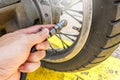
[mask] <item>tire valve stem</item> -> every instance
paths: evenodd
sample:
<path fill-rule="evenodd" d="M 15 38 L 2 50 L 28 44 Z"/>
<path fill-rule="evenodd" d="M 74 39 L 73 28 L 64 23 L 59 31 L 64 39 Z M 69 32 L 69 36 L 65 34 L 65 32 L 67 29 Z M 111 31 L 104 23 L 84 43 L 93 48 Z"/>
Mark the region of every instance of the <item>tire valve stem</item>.
<path fill-rule="evenodd" d="M 67 20 L 62 20 L 54 26 L 50 31 L 49 34 L 49 38 L 56 34 L 60 32 L 62 28 L 65 28 L 63 27 L 67 26 Z"/>

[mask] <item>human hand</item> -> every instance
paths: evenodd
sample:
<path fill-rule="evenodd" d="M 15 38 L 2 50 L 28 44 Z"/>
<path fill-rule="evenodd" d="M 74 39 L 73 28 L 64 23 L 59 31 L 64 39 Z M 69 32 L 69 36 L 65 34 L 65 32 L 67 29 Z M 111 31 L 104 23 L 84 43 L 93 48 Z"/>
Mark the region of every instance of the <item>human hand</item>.
<path fill-rule="evenodd" d="M 49 45 L 48 41 L 45 41 L 49 34 L 49 30 L 47 30 L 53 26 L 51 25 L 40 25 L 42 26 L 36 25 L 38 26 L 35 26 L 28 28 L 16 31 L 12 33 L 9 33 L 5 35 L 0 38 L 0 80 L 19 80 L 20 78 L 20 72 L 32 72 L 36 70 L 36 69 L 40 67 L 40 60 L 44 58 L 45 56 L 45 49 L 46 51 L 49 47 Z M 32 53 L 30 52 L 32 47 L 33 47 L 34 45 L 37 51 Z M 40 31 L 39 31 L 41 28 L 43 29 Z M 43 28 L 41 27 L 45 27 Z"/>

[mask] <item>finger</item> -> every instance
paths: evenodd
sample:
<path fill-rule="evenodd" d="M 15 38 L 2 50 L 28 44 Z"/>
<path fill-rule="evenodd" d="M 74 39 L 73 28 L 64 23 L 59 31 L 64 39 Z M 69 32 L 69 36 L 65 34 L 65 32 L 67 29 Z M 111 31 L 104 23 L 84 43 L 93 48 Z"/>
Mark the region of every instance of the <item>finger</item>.
<path fill-rule="evenodd" d="M 29 56 L 27 61 L 32 62 L 37 62 L 44 58 L 46 56 L 46 52 L 44 51 L 37 51 L 35 52 L 30 54 L 30 56 Z"/>
<path fill-rule="evenodd" d="M 43 43 L 38 44 L 35 46 L 36 50 L 45 50 L 49 49 L 50 46 L 48 41 L 44 41 L 46 42 L 41 42 Z"/>
<path fill-rule="evenodd" d="M 33 45 L 40 43 L 46 40 L 49 35 L 49 30 L 45 28 L 43 29 L 41 29 L 43 30 L 35 34 L 30 34 L 28 35 L 28 39 L 30 43 L 33 43 Z"/>
<path fill-rule="evenodd" d="M 22 72 L 26 73 L 35 71 L 36 70 L 40 67 L 40 60 L 39 62 L 33 63 L 26 62 L 26 63 L 20 66 L 19 71 Z"/>
<path fill-rule="evenodd" d="M 16 31 L 15 32 L 15 33 L 20 34 L 21 33 L 26 34 L 30 34 L 39 32 L 41 28 L 45 28 L 50 29 L 55 25 L 49 24 L 51 25 L 38 25 L 27 28 Z"/>

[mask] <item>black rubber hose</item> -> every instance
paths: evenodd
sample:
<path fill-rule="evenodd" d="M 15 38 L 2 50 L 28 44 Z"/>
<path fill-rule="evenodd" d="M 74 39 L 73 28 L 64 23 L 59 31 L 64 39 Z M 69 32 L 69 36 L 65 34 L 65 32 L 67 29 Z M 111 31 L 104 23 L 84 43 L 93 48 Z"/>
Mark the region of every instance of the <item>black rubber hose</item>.
<path fill-rule="evenodd" d="M 20 0 L 0 0 L 0 8 L 2 8 L 16 3 L 20 2 Z"/>
<path fill-rule="evenodd" d="M 21 75 L 20 80 L 26 80 L 27 74 L 28 73 L 21 73 Z"/>

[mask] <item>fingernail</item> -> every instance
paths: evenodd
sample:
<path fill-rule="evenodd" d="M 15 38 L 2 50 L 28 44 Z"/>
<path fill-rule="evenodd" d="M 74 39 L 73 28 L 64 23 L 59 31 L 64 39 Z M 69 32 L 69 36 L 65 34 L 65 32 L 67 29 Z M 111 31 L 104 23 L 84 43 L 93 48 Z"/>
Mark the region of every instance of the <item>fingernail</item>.
<path fill-rule="evenodd" d="M 42 29 L 41 27 L 39 31 L 41 31 L 45 28 L 42 27 Z"/>
<path fill-rule="evenodd" d="M 47 30 L 49 29 L 43 28 L 41 32 L 46 34 L 46 33 L 50 32 Z"/>

